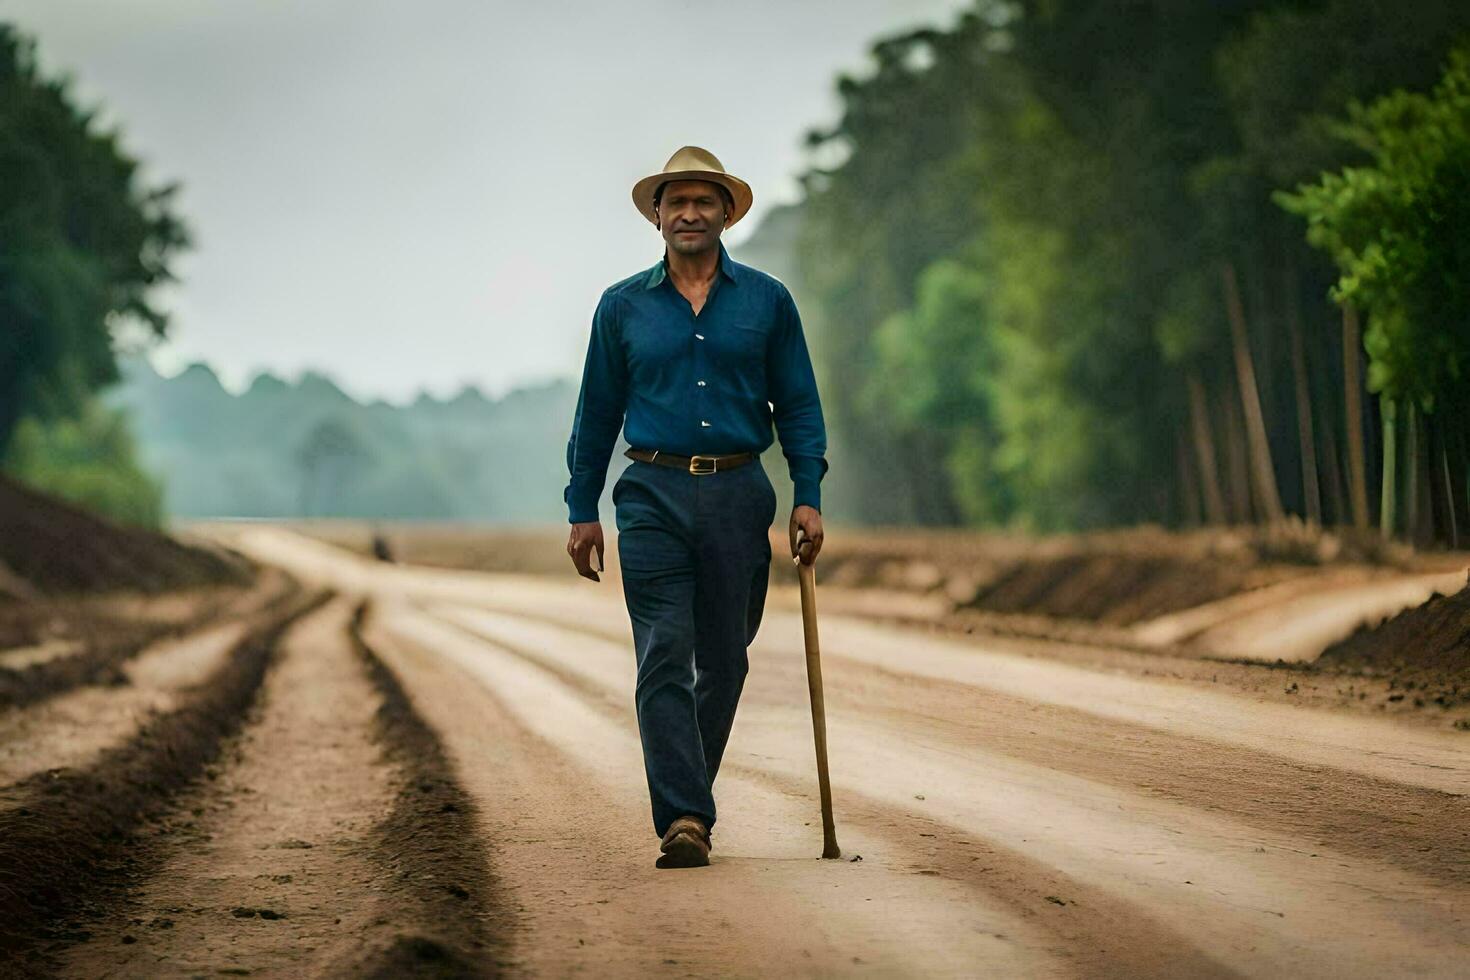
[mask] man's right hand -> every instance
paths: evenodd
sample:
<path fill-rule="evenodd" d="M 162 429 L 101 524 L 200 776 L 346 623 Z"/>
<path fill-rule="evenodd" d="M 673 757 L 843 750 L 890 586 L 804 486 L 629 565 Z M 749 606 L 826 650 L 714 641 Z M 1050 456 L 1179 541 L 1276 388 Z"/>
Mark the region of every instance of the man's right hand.
<path fill-rule="evenodd" d="M 576 523 L 571 524 L 567 550 L 573 561 L 579 575 L 600 582 L 598 571 L 604 570 L 603 556 L 604 548 L 604 539 L 600 521 Z M 592 568 L 591 557 L 594 548 L 597 556 L 597 569 Z"/>

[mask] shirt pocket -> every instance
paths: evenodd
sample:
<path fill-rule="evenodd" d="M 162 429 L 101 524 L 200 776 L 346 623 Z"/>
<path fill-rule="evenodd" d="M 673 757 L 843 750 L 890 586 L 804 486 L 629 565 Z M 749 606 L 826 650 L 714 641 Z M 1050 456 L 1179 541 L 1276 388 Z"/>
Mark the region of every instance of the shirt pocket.
<path fill-rule="evenodd" d="M 763 373 L 769 331 L 763 326 L 756 324 L 732 323 L 719 333 L 715 349 L 723 364 L 744 373 Z"/>

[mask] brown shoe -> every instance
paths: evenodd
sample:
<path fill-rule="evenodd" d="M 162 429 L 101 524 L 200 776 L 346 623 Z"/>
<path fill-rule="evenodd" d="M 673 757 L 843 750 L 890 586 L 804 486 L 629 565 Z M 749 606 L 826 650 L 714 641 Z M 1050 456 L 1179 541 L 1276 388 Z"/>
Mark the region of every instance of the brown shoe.
<path fill-rule="evenodd" d="M 693 816 L 682 816 L 673 821 L 662 839 L 661 848 L 662 853 L 655 863 L 657 868 L 678 868 L 709 866 L 710 841 L 708 829 L 700 818 Z"/>

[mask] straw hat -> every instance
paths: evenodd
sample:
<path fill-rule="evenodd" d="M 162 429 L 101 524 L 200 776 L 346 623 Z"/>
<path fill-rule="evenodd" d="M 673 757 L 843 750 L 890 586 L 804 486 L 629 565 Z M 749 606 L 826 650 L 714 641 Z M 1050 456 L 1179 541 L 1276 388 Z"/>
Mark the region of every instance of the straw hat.
<path fill-rule="evenodd" d="M 725 172 L 722 164 L 712 153 L 698 146 L 683 146 L 671 156 L 661 171 L 639 180 L 632 189 L 632 197 L 636 207 L 651 223 L 658 224 L 653 198 L 658 186 L 666 181 L 692 179 L 712 181 L 725 187 L 731 194 L 733 205 L 725 226 L 732 226 L 748 212 L 753 200 L 751 188 L 741 179 Z"/>

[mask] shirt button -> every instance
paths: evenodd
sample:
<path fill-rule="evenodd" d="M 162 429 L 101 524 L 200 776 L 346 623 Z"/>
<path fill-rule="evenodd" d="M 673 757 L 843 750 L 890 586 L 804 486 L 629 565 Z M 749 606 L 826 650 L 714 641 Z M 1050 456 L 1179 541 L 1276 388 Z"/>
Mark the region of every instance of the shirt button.
<path fill-rule="evenodd" d="M 704 427 L 708 427 L 712 424 L 710 422 L 702 420 L 701 422 L 701 426 Z"/>
<path fill-rule="evenodd" d="M 695 335 L 696 339 L 701 340 L 705 339 L 703 334 L 696 333 Z"/>
<path fill-rule="evenodd" d="M 703 380 L 698 380 L 697 383 L 698 386 L 706 386 L 706 382 Z"/>

